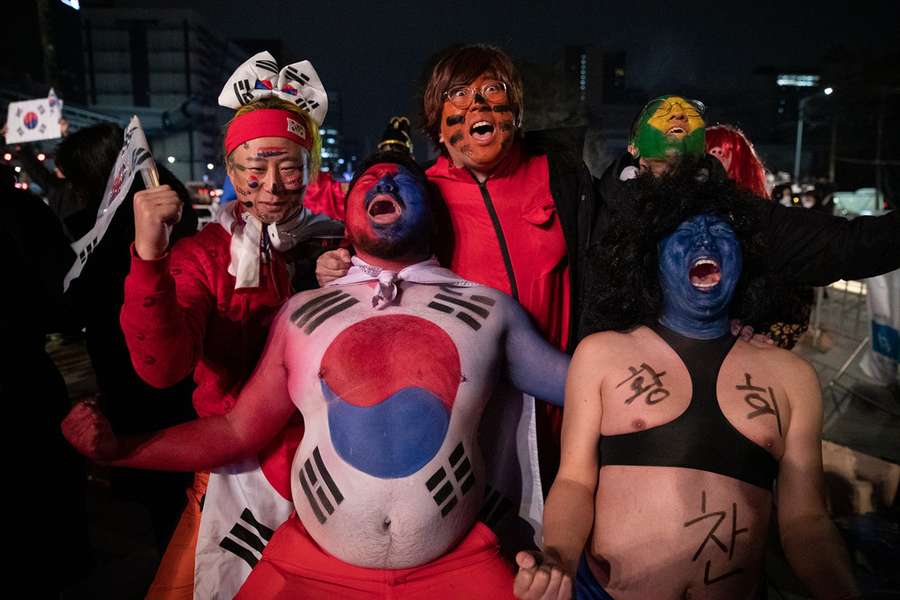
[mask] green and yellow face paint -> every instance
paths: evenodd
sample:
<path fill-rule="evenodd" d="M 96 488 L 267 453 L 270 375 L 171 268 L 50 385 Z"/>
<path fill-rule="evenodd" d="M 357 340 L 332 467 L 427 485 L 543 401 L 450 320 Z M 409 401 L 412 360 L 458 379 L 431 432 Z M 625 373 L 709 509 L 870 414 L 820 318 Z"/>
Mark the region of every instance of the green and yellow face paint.
<path fill-rule="evenodd" d="M 632 143 L 639 157 L 670 160 L 684 155 L 701 156 L 705 151 L 705 123 L 702 116 L 703 107 L 701 103 L 687 100 L 678 96 L 663 96 L 650 101 L 641 112 L 636 129 L 633 133 Z"/>

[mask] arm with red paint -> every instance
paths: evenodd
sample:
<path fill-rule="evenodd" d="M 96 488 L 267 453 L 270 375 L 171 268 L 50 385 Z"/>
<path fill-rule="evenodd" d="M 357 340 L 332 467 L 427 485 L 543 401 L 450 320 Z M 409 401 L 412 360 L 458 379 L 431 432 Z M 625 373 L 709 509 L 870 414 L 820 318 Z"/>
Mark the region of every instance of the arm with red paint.
<path fill-rule="evenodd" d="M 62 423 L 62 431 L 67 440 L 81 453 L 94 460 L 116 466 L 163 470 L 186 471 L 208 470 L 257 453 L 282 429 L 296 410 L 288 392 L 287 369 L 284 358 L 284 336 L 290 323 L 286 317 L 277 319 L 259 364 L 248 382 L 242 390 L 234 409 L 225 415 L 202 418 L 154 433 L 117 439 L 105 418 L 93 404 L 77 404 Z"/>
<path fill-rule="evenodd" d="M 537 398 L 558 406 L 563 406 L 566 378 L 570 357 L 552 346 L 542 338 L 522 307 L 504 294 L 500 301 L 504 307 L 507 316 L 504 345 L 508 378 L 513 385 L 520 390 Z"/>

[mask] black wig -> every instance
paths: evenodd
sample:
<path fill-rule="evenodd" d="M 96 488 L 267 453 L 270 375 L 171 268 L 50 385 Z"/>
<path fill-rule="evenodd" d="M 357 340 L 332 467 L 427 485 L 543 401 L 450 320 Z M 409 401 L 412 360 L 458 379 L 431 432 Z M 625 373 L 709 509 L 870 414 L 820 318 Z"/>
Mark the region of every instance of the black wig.
<path fill-rule="evenodd" d="M 750 323 L 768 310 L 764 296 L 765 282 L 761 276 L 764 247 L 759 225 L 760 201 L 709 169 L 704 159 L 683 158 L 674 170 L 660 177 L 646 173 L 624 184 L 625 196 L 610 209 L 610 226 L 601 243 L 592 245 L 586 253 L 584 267 L 587 273 L 582 300 L 584 330 L 589 333 L 610 330 L 623 331 L 656 321 L 662 308 L 662 294 L 658 274 L 658 247 L 660 242 L 686 220 L 698 214 L 713 213 L 731 225 L 742 247 L 743 269 L 730 308 L 731 316 Z"/>

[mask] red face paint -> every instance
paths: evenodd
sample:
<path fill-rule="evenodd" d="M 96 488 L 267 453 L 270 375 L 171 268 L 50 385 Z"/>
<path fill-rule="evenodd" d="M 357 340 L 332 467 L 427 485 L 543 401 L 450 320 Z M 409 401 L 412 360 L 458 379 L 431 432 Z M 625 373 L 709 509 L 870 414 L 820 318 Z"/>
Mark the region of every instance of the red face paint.
<path fill-rule="evenodd" d="M 361 235 L 361 239 L 374 239 L 378 238 L 374 230 L 365 206 L 366 196 L 383 176 L 396 174 L 399 168 L 397 164 L 381 163 L 372 166 L 361 176 L 352 189 L 347 199 L 346 214 L 346 224 L 348 232 L 357 232 Z"/>

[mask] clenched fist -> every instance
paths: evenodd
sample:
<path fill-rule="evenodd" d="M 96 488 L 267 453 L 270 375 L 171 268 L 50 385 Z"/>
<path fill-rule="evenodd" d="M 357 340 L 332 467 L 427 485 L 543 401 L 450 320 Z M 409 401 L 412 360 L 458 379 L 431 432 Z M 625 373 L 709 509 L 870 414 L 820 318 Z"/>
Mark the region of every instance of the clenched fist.
<path fill-rule="evenodd" d="M 140 258 L 147 260 L 159 259 L 166 252 L 169 241 L 169 234 L 171 227 L 181 219 L 182 202 L 177 193 L 168 185 L 162 185 L 153 188 L 137 192 L 134 196 L 135 236 L 135 250 Z"/>
<path fill-rule="evenodd" d="M 65 418 L 61 425 L 62 432 L 67 441 L 81 454 L 97 462 L 109 461 L 117 457 L 118 441 L 108 421 L 93 401 L 78 402 Z"/>

